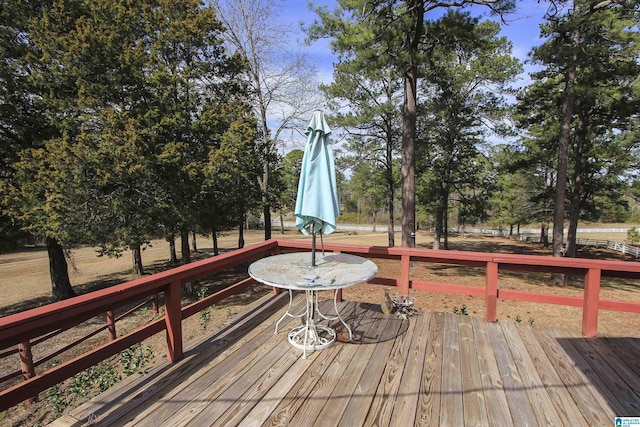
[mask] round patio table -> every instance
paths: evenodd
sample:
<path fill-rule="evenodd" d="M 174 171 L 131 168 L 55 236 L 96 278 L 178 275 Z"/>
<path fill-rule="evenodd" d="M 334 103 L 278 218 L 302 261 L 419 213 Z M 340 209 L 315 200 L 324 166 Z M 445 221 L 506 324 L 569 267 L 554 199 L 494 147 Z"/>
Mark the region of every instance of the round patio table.
<path fill-rule="evenodd" d="M 339 320 L 348 330 L 350 340 L 353 336 L 351 329 L 341 316 L 337 306 L 337 291 L 369 280 L 377 274 L 377 266 L 370 260 L 354 255 L 342 253 L 328 253 L 324 255 L 316 254 L 316 265 L 311 267 L 311 252 L 296 252 L 267 257 L 250 264 L 249 275 L 257 281 L 267 285 L 289 290 L 289 305 L 285 313 L 276 323 L 275 334 L 280 323 L 285 317 L 304 318 L 303 324 L 292 329 L 288 334 L 288 341 L 295 347 L 303 350 L 303 358 L 306 358 L 307 351 L 324 349 L 336 341 L 336 331 L 327 325 L 318 324 L 322 320 Z M 334 291 L 333 304 L 336 316 L 326 315 L 319 310 L 318 295 L 319 291 Z M 292 312 L 293 290 L 305 291 L 306 307 L 303 312 L 296 314 Z"/>

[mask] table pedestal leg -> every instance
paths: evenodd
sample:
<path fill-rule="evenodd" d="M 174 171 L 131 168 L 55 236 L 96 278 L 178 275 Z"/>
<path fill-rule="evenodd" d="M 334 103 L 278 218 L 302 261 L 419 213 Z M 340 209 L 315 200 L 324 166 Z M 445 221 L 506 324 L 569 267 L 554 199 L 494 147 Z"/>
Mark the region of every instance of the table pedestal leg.
<path fill-rule="evenodd" d="M 340 315 L 337 305 L 337 291 L 334 291 L 334 296 L 333 300 L 334 304 L 334 308 L 336 315 L 335 317 L 330 317 L 320 312 L 319 307 L 316 299 L 316 309 L 319 316 L 326 320 L 338 320 L 344 325 L 347 330 L 349 334 L 349 339 L 353 341 L 353 336 L 351 328 L 349 326 Z M 317 299 L 317 294 L 316 297 Z"/>
<path fill-rule="evenodd" d="M 276 324 L 274 334 L 277 334 L 280 322 L 286 317 L 288 316 L 294 318 L 300 318 L 305 315 L 305 312 L 296 315 L 291 313 L 292 305 L 292 301 L 293 297 L 292 290 L 288 290 L 289 294 L 289 302 L 288 307 L 286 311 Z"/>
<path fill-rule="evenodd" d="M 307 350 L 319 350 L 329 347 L 336 339 L 336 334 L 335 330 L 327 326 L 321 325 L 317 323 L 314 314 L 318 312 L 317 305 L 317 292 L 313 291 L 306 291 L 306 320 L 305 324 L 291 330 L 288 335 L 288 339 L 291 345 L 295 347 L 303 350 L 303 358 L 306 359 Z"/>

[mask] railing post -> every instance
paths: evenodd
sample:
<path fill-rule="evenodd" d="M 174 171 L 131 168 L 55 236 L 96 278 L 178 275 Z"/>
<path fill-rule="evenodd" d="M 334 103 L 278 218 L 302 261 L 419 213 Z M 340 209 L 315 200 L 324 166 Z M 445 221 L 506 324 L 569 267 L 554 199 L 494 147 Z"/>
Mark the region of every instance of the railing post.
<path fill-rule="evenodd" d="M 487 262 L 486 269 L 486 290 L 485 301 L 486 309 L 485 316 L 487 322 L 497 322 L 497 302 L 498 290 L 497 286 L 498 272 L 498 264 L 495 262 Z"/>
<path fill-rule="evenodd" d="M 601 269 L 592 269 L 590 268 L 585 275 L 584 284 L 583 312 L 582 329 L 582 334 L 587 337 L 595 337 L 597 334 L 599 307 L 599 301 L 601 282 Z"/>
<path fill-rule="evenodd" d="M 29 340 L 24 342 L 19 344 L 18 347 L 20 358 L 21 372 L 25 381 L 35 376 L 35 370 L 31 348 Z M 33 403 L 34 398 L 29 398 L 28 401 L 29 404 Z"/>
<path fill-rule="evenodd" d="M 176 281 L 169 284 L 165 292 L 165 317 L 167 340 L 167 358 L 170 363 L 176 362 L 182 358 L 183 354 L 181 320 L 182 316 L 181 309 L 181 295 L 182 287 L 180 281 Z"/>
<path fill-rule="evenodd" d="M 401 268 L 399 286 L 399 291 L 401 295 L 409 296 L 410 274 L 410 255 L 401 255 Z"/>
<path fill-rule="evenodd" d="M 116 331 L 114 315 L 113 311 L 110 310 L 106 312 L 107 325 L 109 333 L 109 337 L 110 341 L 114 341 L 116 338 Z"/>

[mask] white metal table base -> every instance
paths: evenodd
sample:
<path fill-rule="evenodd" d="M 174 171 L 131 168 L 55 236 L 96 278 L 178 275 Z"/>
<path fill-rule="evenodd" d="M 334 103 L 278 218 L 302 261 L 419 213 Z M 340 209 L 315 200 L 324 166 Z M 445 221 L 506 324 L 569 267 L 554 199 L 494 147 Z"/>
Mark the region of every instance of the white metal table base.
<path fill-rule="evenodd" d="M 332 317 L 322 313 L 320 310 L 318 302 L 318 292 L 314 290 L 305 290 L 306 307 L 305 311 L 299 314 L 295 314 L 291 313 L 293 296 L 292 292 L 289 288 L 289 304 L 287 310 L 276 324 L 275 331 L 277 335 L 280 322 L 286 317 L 299 318 L 305 317 L 305 324 L 292 329 L 288 334 L 288 339 L 291 345 L 299 349 L 303 349 L 303 358 L 306 359 L 307 351 L 320 350 L 326 348 L 335 342 L 337 335 L 335 330 L 331 327 L 319 324 L 315 316 L 316 312 L 320 318 L 326 320 L 339 320 L 345 327 L 349 334 L 349 339 L 352 340 L 353 336 L 351 329 L 341 316 L 337 306 L 337 299 L 338 291 L 334 290 L 333 304 L 336 315 Z"/>

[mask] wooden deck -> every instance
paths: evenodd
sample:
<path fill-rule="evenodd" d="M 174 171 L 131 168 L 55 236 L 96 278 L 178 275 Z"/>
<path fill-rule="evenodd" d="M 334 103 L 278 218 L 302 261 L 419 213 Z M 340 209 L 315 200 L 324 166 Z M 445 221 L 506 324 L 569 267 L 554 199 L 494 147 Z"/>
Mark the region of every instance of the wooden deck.
<path fill-rule="evenodd" d="M 354 341 L 349 343 L 343 325 L 338 325 L 339 342 L 324 350 L 311 353 L 307 359 L 287 342 L 286 334 L 295 320 L 283 321 L 279 333 L 274 335 L 274 325 L 284 311 L 288 297 L 284 294 L 259 300 L 250 310 L 202 341 L 187 348 L 184 360 L 173 365 L 161 364 L 142 377 L 130 378 L 54 422 L 53 426 L 107 425 L 164 426 L 246 425 L 345 426 L 375 425 L 494 426 L 597 426 L 613 425 L 615 416 L 640 416 L 640 340 L 623 338 L 585 338 L 566 331 L 509 322 L 487 323 L 480 319 L 461 315 L 427 312 L 408 320 L 382 315 L 378 306 L 355 302 L 342 302 L 342 314 L 354 328 Z M 302 297 L 296 297 L 296 303 L 302 307 Z"/>

